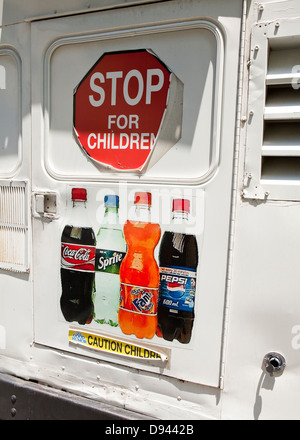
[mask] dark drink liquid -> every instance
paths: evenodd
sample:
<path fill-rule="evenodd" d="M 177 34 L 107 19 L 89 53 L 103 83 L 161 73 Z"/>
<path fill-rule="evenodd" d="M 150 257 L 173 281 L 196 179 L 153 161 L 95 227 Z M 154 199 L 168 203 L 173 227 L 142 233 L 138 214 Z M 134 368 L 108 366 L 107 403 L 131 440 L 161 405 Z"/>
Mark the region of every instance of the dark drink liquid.
<path fill-rule="evenodd" d="M 160 277 L 160 284 L 158 308 L 158 335 L 169 341 L 176 339 L 182 343 L 188 343 L 191 337 L 194 319 L 194 309 L 196 286 L 196 271 L 198 263 L 198 248 L 195 236 L 182 232 L 166 231 L 163 236 L 160 247 L 159 255 Z M 185 203 L 185 210 L 189 209 L 189 204 Z M 187 202 L 182 199 L 181 202 Z M 184 223 L 181 228 L 184 229 Z M 186 212 L 182 209 L 182 213 Z"/>
<path fill-rule="evenodd" d="M 95 273 L 95 247 L 96 241 L 94 232 L 92 228 L 87 226 L 78 226 L 66 225 L 62 233 L 61 242 L 61 280 L 62 292 L 60 301 L 61 309 L 65 319 L 70 322 L 76 321 L 80 324 L 85 324 L 91 320 L 93 315 L 93 307 L 92 296 L 94 287 Z M 78 212 L 78 218 L 76 218 L 76 223 L 83 219 L 78 210 L 74 209 L 74 214 Z M 86 209 L 82 205 L 81 209 Z"/>

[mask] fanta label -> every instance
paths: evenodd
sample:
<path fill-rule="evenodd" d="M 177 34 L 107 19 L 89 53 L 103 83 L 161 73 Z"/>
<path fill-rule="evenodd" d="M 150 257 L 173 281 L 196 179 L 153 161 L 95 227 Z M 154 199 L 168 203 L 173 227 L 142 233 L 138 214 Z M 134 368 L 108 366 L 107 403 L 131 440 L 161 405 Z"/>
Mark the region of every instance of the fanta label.
<path fill-rule="evenodd" d="M 120 298 L 120 308 L 124 310 L 136 313 L 149 315 L 156 316 L 157 312 L 157 304 L 158 288 L 153 288 L 137 286 L 121 283 Z"/>
<path fill-rule="evenodd" d="M 79 271 L 83 271 L 94 272 L 95 268 L 95 254 L 96 250 L 95 246 L 75 245 L 77 244 L 66 243 L 62 242 L 61 247 L 61 267 L 65 269 L 75 270 Z"/>
<path fill-rule="evenodd" d="M 178 267 L 173 267 L 160 267 L 160 278 L 159 301 L 159 306 L 167 307 L 175 311 L 187 311 L 191 312 L 194 310 L 194 306 L 196 286 L 196 271 L 189 269 Z"/>

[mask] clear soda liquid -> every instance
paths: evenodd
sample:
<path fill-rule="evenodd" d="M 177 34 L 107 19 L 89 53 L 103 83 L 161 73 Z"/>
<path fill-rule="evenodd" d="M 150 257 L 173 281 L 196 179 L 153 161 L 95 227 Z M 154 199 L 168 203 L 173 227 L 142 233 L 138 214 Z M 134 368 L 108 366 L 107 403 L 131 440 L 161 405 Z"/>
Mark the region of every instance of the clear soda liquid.
<path fill-rule="evenodd" d="M 120 280 L 119 271 L 121 263 L 125 255 L 126 249 L 126 245 L 123 234 L 121 225 L 119 224 L 118 209 L 118 199 L 113 199 L 117 196 L 106 197 L 106 206 L 104 218 L 101 226 L 97 235 L 96 252 L 95 277 L 94 314 L 94 319 L 97 323 L 104 324 L 108 324 L 112 326 L 118 326 L 118 315 L 120 295 Z"/>

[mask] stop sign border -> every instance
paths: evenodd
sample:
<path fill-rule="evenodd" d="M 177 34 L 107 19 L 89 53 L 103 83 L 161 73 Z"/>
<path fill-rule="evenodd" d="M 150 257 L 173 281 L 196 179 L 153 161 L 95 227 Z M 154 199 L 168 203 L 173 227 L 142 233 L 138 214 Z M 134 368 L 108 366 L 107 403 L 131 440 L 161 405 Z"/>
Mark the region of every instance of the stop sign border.
<path fill-rule="evenodd" d="M 76 86 L 73 91 L 73 136 L 76 142 L 83 151 L 94 163 L 112 171 L 125 173 L 128 172 L 132 172 L 136 171 L 141 172 L 147 167 L 156 148 L 160 133 L 165 121 L 170 99 L 170 88 L 172 80 L 175 77 L 180 84 L 179 89 L 183 89 L 183 85 L 165 63 L 150 49 L 143 48 L 141 49 L 134 49 L 114 51 L 104 52 L 91 67 L 81 80 Z M 136 53 L 140 53 L 145 52 L 149 53 L 156 58 L 159 62 L 169 73 L 169 84 L 165 107 L 155 139 L 155 141 L 151 150 L 144 163 L 139 168 L 131 169 L 123 169 L 117 168 L 112 165 L 102 162 L 94 158 L 89 152 L 81 143 L 75 127 L 76 109 L 75 103 L 77 90 L 90 74 L 106 55 L 112 55 Z M 175 142 L 171 141 L 172 145 L 166 148 L 168 149 L 181 138 L 181 129 L 179 137 L 177 133 L 177 138 Z M 182 107 L 181 112 L 180 121 L 182 118 Z M 182 106 L 182 98 L 181 100 L 181 108 Z"/>

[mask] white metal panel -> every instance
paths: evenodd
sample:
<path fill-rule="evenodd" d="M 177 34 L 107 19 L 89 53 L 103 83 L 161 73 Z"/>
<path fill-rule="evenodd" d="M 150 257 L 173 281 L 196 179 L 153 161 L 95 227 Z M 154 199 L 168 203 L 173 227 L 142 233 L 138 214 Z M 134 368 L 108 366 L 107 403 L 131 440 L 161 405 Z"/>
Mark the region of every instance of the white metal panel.
<path fill-rule="evenodd" d="M 168 0 L 91 0 L 87 1 L 83 0 L 66 0 L 62 2 L 59 0 L 53 0 L 47 3 L 34 0 L 27 0 L 26 4 L 17 0 L 1 0 L 0 5 L 0 15 L 1 23 L 5 25 L 28 21 L 39 20 L 51 17 L 56 19 L 56 17 L 101 10 L 127 7 L 131 5 L 139 5 L 144 3 L 148 3 L 160 1 L 170 1 Z"/>
<path fill-rule="evenodd" d="M 298 261 L 299 241 L 298 227 L 299 219 L 299 202 L 274 202 L 276 201 L 258 204 L 239 202 L 237 208 L 234 255 L 232 276 L 227 363 L 226 368 L 223 413 L 224 418 L 247 419 L 286 419 L 290 420 L 299 418 L 298 407 L 300 402 L 297 390 L 299 383 L 299 297 L 298 293 L 299 279 Z M 263 367 L 263 357 L 270 351 L 282 352 L 288 365 L 280 377 L 270 376 Z M 249 281 L 245 283 L 245 275 Z"/>
<path fill-rule="evenodd" d="M 22 372 L 22 364 L 28 357 L 28 350 L 33 340 L 33 306 L 31 260 L 31 243 L 30 198 L 31 185 L 30 181 L 31 139 L 30 96 L 30 66 L 28 62 L 30 58 L 30 24 L 21 23 L 0 28 L 0 63 L 5 69 L 6 89 L 0 89 L 1 137 L 2 141 L 8 135 L 7 149 L 1 153 L 0 179 L 1 195 L 1 239 L 0 300 L 0 342 L 1 372 L 13 374 L 9 366 L 13 358 L 17 365 L 16 372 Z M 9 96 L 5 97 L 6 92 Z"/>
<path fill-rule="evenodd" d="M 31 156 L 30 152 L 31 138 L 30 95 L 30 65 L 26 57 L 28 56 L 29 34 L 30 25 L 25 23 L 22 23 L 0 28 L 0 68 L 1 72 L 0 77 L 0 93 L 1 97 L 0 106 L 0 126 L 1 130 L 0 141 L 0 178 L 22 180 L 28 179 L 30 175 L 30 162 Z"/>
<path fill-rule="evenodd" d="M 270 0 L 252 4 L 254 8 L 247 24 L 244 72 L 244 84 L 242 98 L 242 115 L 247 115 L 247 123 L 241 125 L 238 147 L 239 152 L 236 201 L 233 234 L 233 257 L 230 274 L 230 285 L 227 336 L 227 351 L 224 384 L 224 393 L 222 399 L 222 418 L 238 420 L 290 420 L 299 419 L 299 394 L 297 390 L 299 386 L 299 273 L 298 265 L 299 241 L 298 227 L 299 221 L 299 201 L 285 201 L 285 197 L 298 199 L 297 181 L 261 181 L 261 187 L 266 191 L 270 191 L 271 201 L 268 197 L 260 199 L 256 199 L 258 180 L 254 174 L 255 183 L 249 187 L 249 178 L 248 171 L 254 172 L 258 171 L 256 161 L 261 162 L 262 135 L 260 125 L 250 126 L 249 113 L 253 109 L 253 120 L 257 115 L 257 120 L 263 123 L 264 85 L 261 81 L 266 75 L 266 60 L 264 46 L 265 36 L 270 37 L 271 47 L 275 49 L 300 46 L 296 24 L 300 15 L 300 5 L 297 0 L 277 1 Z M 276 351 L 284 355 L 286 360 L 286 367 L 282 375 L 271 375 L 264 369 L 263 358 L 269 351 Z M 268 135 L 271 146 L 280 141 L 279 150 L 290 149 L 299 136 L 285 128 L 281 141 L 279 135 L 283 125 L 276 123 Z M 252 195 L 249 199 L 241 197 L 242 191 L 251 188 Z M 254 31 L 254 40 L 249 40 L 253 21 L 257 21 Z M 287 31 L 288 37 L 275 39 L 281 31 Z M 289 61 L 289 55 L 283 51 L 281 61 Z M 253 57 L 253 50 L 256 45 L 260 46 L 255 60 Z M 253 70 L 247 64 L 249 53 L 251 62 L 256 66 Z M 250 86 L 249 105 L 247 101 L 248 85 Z M 258 30 L 261 38 L 256 38 Z M 247 138 L 247 130 L 252 132 Z M 256 137 L 252 137 L 256 129 Z"/>
<path fill-rule="evenodd" d="M 235 110 L 235 97 L 232 93 L 236 86 L 239 42 L 240 11 L 236 7 L 236 2 L 232 2 L 230 12 L 223 2 L 199 8 L 199 2 L 188 2 L 188 16 L 182 12 L 182 2 L 172 2 L 171 10 L 165 3 L 143 7 L 143 14 L 136 8 L 63 19 L 32 24 L 33 144 L 33 184 L 36 192 L 51 190 L 58 193 L 57 221 L 49 222 L 34 218 L 34 238 L 39 237 L 39 248 L 34 248 L 35 272 L 35 326 L 36 342 L 68 351 L 82 354 L 125 366 L 208 385 L 219 386 L 224 300 L 225 296 L 228 232 L 230 215 L 232 156 Z M 191 344 L 184 348 L 177 342 L 169 343 L 155 339 L 147 344 L 161 347 L 171 354 L 169 364 L 163 369 L 149 363 L 140 363 L 106 354 L 91 353 L 84 349 L 68 346 L 68 324 L 62 319 L 59 308 L 60 286 L 59 268 L 60 260 L 60 235 L 69 207 L 70 188 L 79 181 L 88 188 L 91 218 L 98 229 L 104 193 L 109 190 L 122 195 L 121 201 L 131 210 L 132 195 L 137 187 L 152 191 L 156 205 L 154 211 L 163 229 L 168 227 L 163 221 L 165 201 L 174 194 L 188 194 L 192 199 L 194 224 L 200 247 L 200 256 L 197 313 Z M 184 104 L 183 141 L 170 150 L 168 154 L 140 179 L 130 175 L 129 183 L 118 184 L 119 175 L 102 175 L 81 152 L 72 137 L 72 91 L 103 51 L 140 48 L 152 48 L 184 83 Z M 161 184 L 167 178 L 172 185 Z M 48 278 L 42 276 L 47 267 Z M 112 334 L 112 330 L 105 328 L 106 334 Z M 222 76 L 222 65 L 227 73 Z M 47 297 L 47 312 L 44 306 Z M 225 54 L 225 34 L 227 43 Z M 220 118 L 222 109 L 222 125 Z"/>

